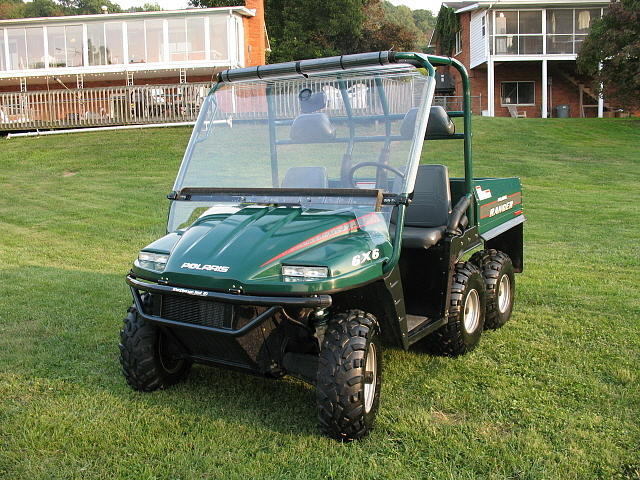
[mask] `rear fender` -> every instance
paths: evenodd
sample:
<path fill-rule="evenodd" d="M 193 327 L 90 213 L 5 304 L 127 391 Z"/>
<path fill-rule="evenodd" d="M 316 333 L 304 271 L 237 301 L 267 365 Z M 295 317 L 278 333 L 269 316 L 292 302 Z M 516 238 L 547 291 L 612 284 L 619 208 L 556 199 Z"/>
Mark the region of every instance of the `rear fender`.
<path fill-rule="evenodd" d="M 519 223 L 519 224 L 488 240 L 485 243 L 486 248 L 491 249 L 495 249 L 506 253 L 511 258 L 515 272 L 520 273 L 523 271 L 523 223 Z"/>

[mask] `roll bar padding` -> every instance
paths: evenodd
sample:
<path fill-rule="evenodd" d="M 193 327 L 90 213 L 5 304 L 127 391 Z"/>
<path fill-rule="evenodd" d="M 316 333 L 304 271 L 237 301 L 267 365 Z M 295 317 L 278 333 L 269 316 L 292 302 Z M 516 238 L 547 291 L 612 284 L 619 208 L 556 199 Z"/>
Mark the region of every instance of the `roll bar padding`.
<path fill-rule="evenodd" d="M 218 81 L 227 83 L 258 79 L 266 79 L 296 74 L 305 77 L 309 74 L 325 71 L 340 70 L 372 66 L 383 66 L 392 63 L 396 63 L 395 52 L 387 51 L 381 51 L 346 55 L 281 63 L 234 69 L 228 69 L 218 73 Z"/>

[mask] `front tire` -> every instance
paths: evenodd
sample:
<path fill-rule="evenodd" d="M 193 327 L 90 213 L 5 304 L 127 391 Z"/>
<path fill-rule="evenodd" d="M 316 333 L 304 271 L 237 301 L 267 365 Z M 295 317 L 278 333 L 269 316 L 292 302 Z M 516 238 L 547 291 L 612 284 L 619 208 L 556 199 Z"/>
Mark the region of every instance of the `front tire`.
<path fill-rule="evenodd" d="M 502 327 L 509 319 L 511 315 L 513 307 L 515 291 L 515 278 L 513 265 L 509 256 L 503 252 L 493 249 L 487 249 L 476 253 L 471 257 L 470 261 L 477 265 L 481 271 L 483 276 L 486 290 L 486 309 L 485 328 L 492 329 L 496 329 Z"/>
<path fill-rule="evenodd" d="M 448 323 L 425 339 L 433 352 L 441 355 L 453 357 L 462 355 L 469 352 L 475 348 L 479 342 L 484 327 L 485 317 L 485 288 L 483 278 L 478 268 L 472 262 L 460 262 L 456 266 L 452 279 L 449 308 Z"/>
<path fill-rule="evenodd" d="M 372 429 L 379 405 L 382 374 L 382 350 L 379 338 L 379 326 L 374 316 L 359 310 L 352 310 L 337 315 L 330 320 L 320 353 L 317 377 L 317 409 L 320 429 L 329 436 L 344 441 L 350 441 L 362 438 Z"/>
<path fill-rule="evenodd" d="M 130 307 L 124 321 L 124 326 L 120 333 L 120 360 L 123 374 L 128 384 L 135 390 L 147 392 L 165 388 L 175 384 L 186 378 L 190 370 L 191 362 L 185 359 L 175 359 L 175 347 L 173 350 L 171 339 L 159 328 L 143 319 L 134 307 Z"/>

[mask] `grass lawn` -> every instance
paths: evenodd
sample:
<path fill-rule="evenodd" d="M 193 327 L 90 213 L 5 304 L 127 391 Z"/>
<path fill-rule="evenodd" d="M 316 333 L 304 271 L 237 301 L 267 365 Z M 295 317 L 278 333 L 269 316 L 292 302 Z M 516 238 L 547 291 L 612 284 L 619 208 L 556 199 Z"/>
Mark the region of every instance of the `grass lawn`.
<path fill-rule="evenodd" d="M 341 444 L 320 436 L 315 427 L 314 389 L 295 380 L 271 381 L 213 368 L 195 367 L 187 382 L 167 391 L 144 395 L 128 389 L 119 371 L 117 342 L 121 319 L 131 299 L 123 278 L 139 249 L 164 233 L 168 193 L 190 133 L 188 129 L 166 129 L 0 140 L 0 478 L 4 480 L 67 479 L 219 479 L 223 478 L 412 479 L 502 478 L 535 479 L 640 478 L 640 214 L 640 120 L 560 120 L 475 118 L 476 175 L 522 177 L 526 223 L 525 272 L 517 277 L 518 291 L 513 320 L 499 331 L 486 332 L 478 349 L 459 359 L 438 358 L 414 351 L 386 350 L 382 404 L 375 432 L 360 442 Z M 433 142 L 425 151 L 425 161 L 462 165 L 458 149 L 446 142 Z"/>

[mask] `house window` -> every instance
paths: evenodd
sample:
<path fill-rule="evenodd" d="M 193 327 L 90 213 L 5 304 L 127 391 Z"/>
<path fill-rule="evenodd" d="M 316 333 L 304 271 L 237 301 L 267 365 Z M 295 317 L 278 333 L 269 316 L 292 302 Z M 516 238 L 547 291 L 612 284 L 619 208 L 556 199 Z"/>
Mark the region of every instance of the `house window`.
<path fill-rule="evenodd" d="M 107 58 L 107 64 L 124 64 L 124 57 L 122 29 L 122 23 L 105 23 L 106 50 Z"/>
<path fill-rule="evenodd" d="M 531 81 L 518 81 L 514 82 L 501 82 L 501 103 L 503 106 L 512 105 L 526 106 L 527 105 L 535 105 L 535 82 Z"/>
<path fill-rule="evenodd" d="M 221 60 L 229 58 L 228 44 L 227 23 L 227 17 L 221 15 L 209 16 L 210 36 L 210 56 L 211 60 Z"/>
<path fill-rule="evenodd" d="M 7 35 L 9 51 L 9 62 L 12 70 L 22 70 L 27 68 L 27 54 L 25 32 L 25 28 L 12 28 L 7 30 Z"/>
<path fill-rule="evenodd" d="M 26 28 L 26 40 L 28 56 L 28 69 L 38 69 L 45 68 L 44 36 L 44 31 L 42 27 L 33 27 L 31 28 Z"/>
<path fill-rule="evenodd" d="M 4 34 L 4 30 L 0 29 L 0 71 L 7 70 L 7 68 L 5 58 Z"/>
<path fill-rule="evenodd" d="M 577 54 L 583 41 L 587 36 L 594 21 L 600 19 L 601 15 L 601 9 L 548 9 L 546 21 L 547 25 L 547 53 L 554 54 Z"/>
<path fill-rule="evenodd" d="M 481 25 L 482 37 L 484 38 L 486 34 L 486 17 L 484 14 L 481 18 Z"/>
<path fill-rule="evenodd" d="M 461 31 L 457 31 L 455 34 L 455 51 L 454 55 L 459 55 L 462 51 L 462 46 Z"/>
<path fill-rule="evenodd" d="M 132 64 L 137 63 L 144 63 L 146 58 L 145 49 L 145 34 L 144 21 L 139 21 L 129 21 L 126 23 L 127 29 L 128 51 L 128 63 Z"/>
<path fill-rule="evenodd" d="M 106 45 L 104 31 L 104 23 L 91 23 L 87 25 L 87 42 L 89 65 L 106 65 Z"/>
<path fill-rule="evenodd" d="M 521 11 L 500 11 L 496 12 L 495 25 L 495 53 L 498 55 L 519 55 L 543 54 L 542 19 L 542 10 L 523 10 Z"/>
<path fill-rule="evenodd" d="M 66 41 L 67 67 L 73 67 L 84 66 L 83 49 L 83 29 L 82 25 L 71 25 L 65 27 Z"/>
<path fill-rule="evenodd" d="M 164 20 L 156 19 L 144 21 L 145 30 L 146 52 L 146 62 L 148 63 L 161 62 L 165 60 L 164 49 Z"/>

